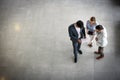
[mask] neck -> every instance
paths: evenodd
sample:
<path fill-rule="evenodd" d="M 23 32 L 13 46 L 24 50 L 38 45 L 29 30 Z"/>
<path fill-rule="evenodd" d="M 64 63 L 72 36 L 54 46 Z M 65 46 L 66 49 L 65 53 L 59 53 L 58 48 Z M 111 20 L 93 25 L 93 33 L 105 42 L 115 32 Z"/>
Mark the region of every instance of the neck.
<path fill-rule="evenodd" d="M 75 25 L 74 23 L 75 27 L 79 28 L 76 24 L 75 22 Z"/>

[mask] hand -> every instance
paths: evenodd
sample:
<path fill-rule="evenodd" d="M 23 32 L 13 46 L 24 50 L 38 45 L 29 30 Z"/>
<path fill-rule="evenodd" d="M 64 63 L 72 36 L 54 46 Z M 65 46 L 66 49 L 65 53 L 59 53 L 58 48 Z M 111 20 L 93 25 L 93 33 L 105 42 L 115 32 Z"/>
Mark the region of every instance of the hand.
<path fill-rule="evenodd" d="M 83 38 L 86 39 L 86 36 Z"/>
<path fill-rule="evenodd" d="M 79 38 L 78 41 L 78 43 L 81 43 L 82 42 Z"/>
<path fill-rule="evenodd" d="M 96 36 L 95 40 L 98 41 L 98 38 Z"/>

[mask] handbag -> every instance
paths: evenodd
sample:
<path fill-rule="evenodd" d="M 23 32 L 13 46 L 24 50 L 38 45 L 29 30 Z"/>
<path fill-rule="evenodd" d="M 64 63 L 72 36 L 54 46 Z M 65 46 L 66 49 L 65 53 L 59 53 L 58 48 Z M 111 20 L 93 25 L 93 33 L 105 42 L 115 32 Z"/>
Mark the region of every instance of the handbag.
<path fill-rule="evenodd" d="M 87 34 L 89 35 L 93 35 L 93 32 L 92 31 L 88 31 Z"/>

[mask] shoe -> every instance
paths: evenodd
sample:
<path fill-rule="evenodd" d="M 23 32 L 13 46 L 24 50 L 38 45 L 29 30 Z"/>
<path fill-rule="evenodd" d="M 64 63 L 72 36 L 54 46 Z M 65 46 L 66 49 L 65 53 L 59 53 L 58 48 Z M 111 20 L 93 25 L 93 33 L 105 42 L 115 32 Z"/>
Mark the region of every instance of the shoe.
<path fill-rule="evenodd" d="M 88 45 L 90 48 L 93 47 L 92 44 L 88 44 Z"/>
<path fill-rule="evenodd" d="M 104 54 L 102 54 L 96 58 L 98 60 L 104 57 Z"/>
<path fill-rule="evenodd" d="M 82 51 L 80 50 L 78 50 L 79 54 L 82 54 Z"/>
<path fill-rule="evenodd" d="M 77 58 L 74 58 L 74 62 L 77 63 Z"/>
<path fill-rule="evenodd" d="M 94 54 L 101 54 L 99 52 L 95 51 Z"/>

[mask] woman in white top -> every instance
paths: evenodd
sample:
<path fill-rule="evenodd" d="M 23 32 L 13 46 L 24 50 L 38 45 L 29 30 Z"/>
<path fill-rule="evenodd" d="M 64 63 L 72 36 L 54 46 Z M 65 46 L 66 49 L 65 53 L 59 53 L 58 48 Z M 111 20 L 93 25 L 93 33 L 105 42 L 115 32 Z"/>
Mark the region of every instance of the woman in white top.
<path fill-rule="evenodd" d="M 93 15 L 90 19 L 90 21 L 89 19 L 86 24 L 87 32 L 88 36 L 89 34 L 90 40 L 88 44 L 89 47 L 92 47 L 92 45 L 95 35 L 95 28 L 98 24 L 95 17 Z"/>
<path fill-rule="evenodd" d="M 100 59 L 104 57 L 104 52 L 103 54 L 104 48 L 105 47 L 106 47 L 108 43 L 107 38 L 107 33 L 106 28 L 101 25 L 97 25 L 96 28 L 96 42 L 98 47 L 98 51 L 93 52 L 96 54 L 100 54 L 101 55 L 96 58 L 96 59 Z"/>

